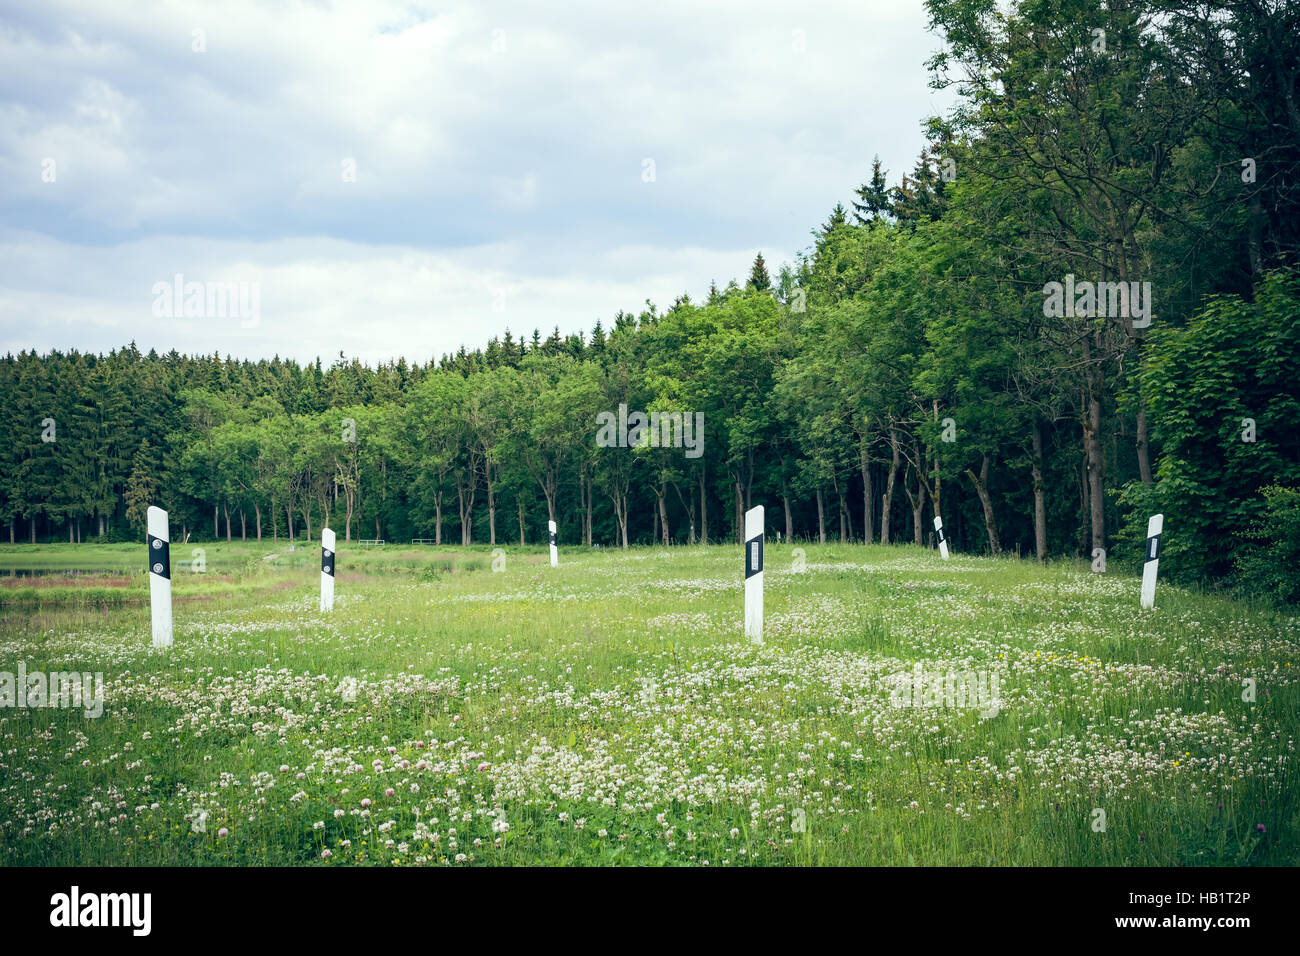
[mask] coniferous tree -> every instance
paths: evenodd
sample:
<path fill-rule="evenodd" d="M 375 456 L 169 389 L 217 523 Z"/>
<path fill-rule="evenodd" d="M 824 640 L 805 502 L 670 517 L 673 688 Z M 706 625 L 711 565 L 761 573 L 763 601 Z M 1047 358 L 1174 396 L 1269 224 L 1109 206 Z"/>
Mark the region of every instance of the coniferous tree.
<path fill-rule="evenodd" d="M 147 437 L 142 440 L 133 458 L 131 473 L 127 481 L 124 494 L 126 520 L 134 528 L 143 530 L 146 524 L 147 510 L 155 501 L 157 485 L 157 462 Z"/>
<path fill-rule="evenodd" d="M 892 216 L 893 206 L 886 180 L 886 175 L 878 155 L 873 160 L 871 178 L 869 182 L 861 185 L 854 191 L 858 198 L 853 203 L 855 217 L 859 224 L 865 224 Z"/>

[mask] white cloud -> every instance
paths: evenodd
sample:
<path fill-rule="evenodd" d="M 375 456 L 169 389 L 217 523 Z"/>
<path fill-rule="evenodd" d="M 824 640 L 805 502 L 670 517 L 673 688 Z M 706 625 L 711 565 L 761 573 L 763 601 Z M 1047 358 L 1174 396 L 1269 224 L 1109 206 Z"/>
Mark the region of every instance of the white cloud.
<path fill-rule="evenodd" d="M 589 330 L 600 317 L 607 326 L 617 310 L 640 311 L 647 297 L 664 308 L 681 292 L 700 285 L 699 273 L 720 274 L 732 264 L 752 260 L 753 249 L 658 248 L 647 246 L 613 248 L 585 257 L 568 268 L 540 274 L 520 267 L 530 251 L 519 244 L 503 244 L 444 252 L 403 246 L 384 246 L 329 239 L 289 239 L 260 242 L 159 237 L 102 248 L 73 246 L 36 235 L 0 235 L 0 258 L 9 263 L 14 278 L 0 294 L 0 349 L 14 352 L 29 345 L 27 316 L 40 316 L 44 348 L 105 350 L 135 340 L 140 349 L 166 351 L 184 342 L 186 350 L 242 356 L 283 356 L 306 361 L 343 352 L 372 362 L 403 355 L 423 361 L 465 346 L 472 350 L 509 327 L 518 338 L 535 329 Z M 257 324 L 245 328 L 239 317 L 159 318 L 153 313 L 156 283 L 174 283 L 179 274 L 185 283 L 257 283 L 261 293 Z"/>
<path fill-rule="evenodd" d="M 141 345 L 240 354 L 423 356 L 480 344 L 508 324 L 518 334 L 558 324 L 567 333 L 626 309 L 745 276 L 755 249 L 762 248 L 772 270 L 806 244 L 810 230 L 867 175 L 876 151 L 895 177 L 910 168 L 923 143 L 920 121 L 947 103 L 927 89 L 923 61 L 938 43 L 925 32 L 921 0 L 885 0 L 813 8 L 799 2 L 616 4 L 582 0 L 559 9 L 526 3 L 367 4 L 233 3 L 100 4 L 55 2 L 14 14 L 0 28 L 0 220 L 10 226 L 0 267 L 0 331 L 5 347 L 107 348 L 137 337 Z M 133 297 L 177 271 L 213 280 L 228 271 L 263 281 L 263 324 L 236 336 L 200 325 L 157 325 Z M 505 314 L 492 311 L 492 288 L 511 289 Z M 44 158 L 57 161 L 57 182 L 40 181 Z M 656 160 L 655 182 L 641 181 L 644 157 Z M 204 30 L 207 52 L 191 50 L 194 29 Z M 354 159 L 355 183 L 340 173 Z"/>

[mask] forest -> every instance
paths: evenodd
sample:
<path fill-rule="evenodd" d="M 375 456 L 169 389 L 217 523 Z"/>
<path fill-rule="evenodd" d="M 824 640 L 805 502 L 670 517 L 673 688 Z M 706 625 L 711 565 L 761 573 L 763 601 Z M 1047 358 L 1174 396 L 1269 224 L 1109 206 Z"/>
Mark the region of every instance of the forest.
<path fill-rule="evenodd" d="M 173 539 L 314 538 L 327 525 L 342 538 L 500 545 L 544 543 L 548 518 L 558 523 L 561 546 L 675 545 L 739 540 L 744 510 L 765 504 L 769 533 L 791 539 L 931 544 L 934 515 L 958 552 L 1136 564 L 1149 514 L 1166 514 L 1162 575 L 1300 599 L 1300 549 L 1300 272 L 1300 5 L 1251 0 L 1185 4 L 1159 0 L 1023 2 L 1010 13 L 988 0 L 931 0 L 926 4 L 941 51 L 928 63 L 934 85 L 958 93 L 949 115 L 923 119 L 928 144 L 909 171 L 893 178 L 877 159 L 812 233 L 798 260 L 770 271 L 760 251 L 744 278 L 593 321 L 587 333 L 500 333 L 475 350 L 368 365 L 342 355 L 308 362 L 140 351 L 133 342 L 104 354 L 23 351 L 0 360 L 4 444 L 0 448 L 0 515 L 11 541 L 142 540 L 146 507 L 156 503 L 170 511 Z M 704 424 L 697 453 L 663 442 L 599 443 L 599 422 L 623 407 Z"/>

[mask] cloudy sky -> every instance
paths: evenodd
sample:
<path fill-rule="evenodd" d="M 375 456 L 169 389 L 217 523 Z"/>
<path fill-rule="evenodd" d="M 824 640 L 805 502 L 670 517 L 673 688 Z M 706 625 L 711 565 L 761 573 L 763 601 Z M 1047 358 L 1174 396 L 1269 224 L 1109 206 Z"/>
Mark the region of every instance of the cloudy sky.
<path fill-rule="evenodd" d="M 651 300 L 663 308 L 684 291 L 699 299 L 712 281 L 743 280 L 760 249 L 773 271 L 809 245 L 809 230 L 868 176 L 875 152 L 896 180 L 924 146 L 922 119 L 947 108 L 951 96 L 928 89 L 924 60 L 937 49 L 920 0 L 833 2 L 567 0 L 563 3 L 447 2 L 80 2 L 0 2 L 0 348 L 105 350 L 135 340 L 141 348 L 328 361 L 340 351 L 372 362 L 402 355 L 422 361 L 465 345 L 473 349 L 501 331 L 578 331 Z M 178 274 L 185 293 L 243 282 L 249 309 L 241 316 L 202 314 L 165 314 Z"/>

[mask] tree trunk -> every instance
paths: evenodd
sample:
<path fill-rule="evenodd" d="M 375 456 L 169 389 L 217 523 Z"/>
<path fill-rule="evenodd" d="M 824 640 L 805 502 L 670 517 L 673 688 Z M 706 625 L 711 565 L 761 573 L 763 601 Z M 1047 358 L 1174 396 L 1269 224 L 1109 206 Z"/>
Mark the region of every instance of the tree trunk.
<path fill-rule="evenodd" d="M 525 510 L 523 500 L 521 496 L 517 501 L 518 518 L 520 539 L 520 547 L 525 546 Z"/>
<path fill-rule="evenodd" d="M 658 498 L 659 519 L 662 535 L 662 542 L 664 546 L 670 546 L 670 535 L 668 519 L 666 507 L 666 493 L 667 491 L 666 482 L 661 482 Z"/>
<path fill-rule="evenodd" d="M 1148 486 L 1152 484 L 1153 478 L 1150 460 L 1149 437 L 1149 429 L 1145 402 L 1140 400 L 1136 418 L 1136 449 L 1138 461 L 1140 479 L 1144 485 Z"/>
<path fill-rule="evenodd" d="M 864 437 L 860 442 L 859 448 L 860 468 L 863 484 L 864 526 L 864 544 L 873 544 L 874 534 L 874 524 L 873 505 L 874 493 L 872 483 L 867 441 Z"/>
<path fill-rule="evenodd" d="M 933 511 L 936 516 L 942 516 L 941 494 L 942 490 L 942 477 L 940 471 L 938 453 L 933 456 L 932 472 L 933 476 L 933 486 L 930 490 Z M 936 427 L 939 423 L 939 404 L 936 398 L 933 402 L 933 417 Z M 919 462 L 921 453 L 914 442 L 914 449 L 917 453 Z M 935 533 L 931 531 L 931 538 Z M 936 546 L 932 541 L 932 547 Z"/>
<path fill-rule="evenodd" d="M 246 529 L 246 513 L 242 507 L 239 512 L 241 531 L 241 542 L 246 541 L 247 540 Z"/>
<path fill-rule="evenodd" d="M 226 529 L 226 536 L 228 544 L 232 539 L 232 534 L 230 516 L 228 506 L 223 506 Z"/>
<path fill-rule="evenodd" d="M 700 541 L 703 545 L 708 543 L 708 535 L 707 528 L 708 524 L 706 474 L 705 468 L 701 467 L 699 482 L 700 500 Z"/>
<path fill-rule="evenodd" d="M 922 518 L 925 505 L 928 496 L 927 487 L 922 475 L 918 471 L 918 488 L 916 496 L 912 496 L 910 489 L 906 489 L 912 507 L 913 517 L 914 544 L 918 546 L 924 546 L 924 538 Z"/>
<path fill-rule="evenodd" d="M 790 498 L 788 494 L 783 494 L 783 501 L 785 524 L 785 535 L 787 544 L 792 540 L 792 515 Z"/>
<path fill-rule="evenodd" d="M 585 539 L 587 547 L 592 547 L 593 543 L 593 523 L 594 501 L 594 491 L 592 479 L 588 476 L 587 483 L 587 498 L 585 506 Z"/>
<path fill-rule="evenodd" d="M 1091 529 L 1091 550 L 1105 548 L 1104 490 L 1104 456 L 1100 437 L 1102 404 L 1098 371 L 1090 365 L 1088 376 L 1088 388 L 1084 426 L 1084 437 L 1087 456 L 1090 525 Z"/>
<path fill-rule="evenodd" d="M 1034 498 L 1035 547 L 1038 564 L 1044 564 L 1047 552 L 1047 536 L 1045 494 L 1045 483 L 1043 469 L 1043 442 L 1041 421 L 1035 419 L 1032 428 L 1033 453 L 1031 462 Z"/>
<path fill-rule="evenodd" d="M 435 507 L 435 545 L 441 545 L 442 529 L 442 517 L 441 494 L 436 496 Z"/>
<path fill-rule="evenodd" d="M 628 502 L 626 493 L 615 488 L 614 492 L 609 495 L 614 506 L 616 519 L 619 529 L 619 537 L 622 548 L 626 549 L 629 545 L 627 531 L 628 518 L 627 514 Z"/>
<path fill-rule="evenodd" d="M 259 503 L 255 503 L 255 514 L 256 538 L 259 543 L 262 539 L 262 531 L 260 505 Z"/>
<path fill-rule="evenodd" d="M 555 510 L 555 495 L 557 482 L 554 474 L 548 469 L 543 476 L 539 476 L 538 480 L 546 498 L 548 514 L 548 520 L 553 521 L 557 520 Z"/>
<path fill-rule="evenodd" d="M 826 540 L 824 507 L 824 503 L 822 490 L 819 487 L 816 491 L 816 500 L 818 517 L 819 539 L 819 543 L 824 545 Z"/>
<path fill-rule="evenodd" d="M 219 530 L 219 506 L 214 503 L 214 513 L 213 517 L 214 525 L 214 529 L 213 536 L 214 540 L 218 539 L 220 535 Z"/>
<path fill-rule="evenodd" d="M 891 521 L 892 503 L 900 460 L 900 450 L 896 430 L 891 427 L 890 432 L 890 441 L 892 456 L 882 503 L 881 536 L 881 544 L 886 545 L 891 544 Z"/>
<path fill-rule="evenodd" d="M 966 469 L 966 475 L 970 478 L 982 505 L 991 554 L 995 557 L 1001 553 L 1001 549 L 992 502 L 987 489 L 989 466 L 989 456 L 985 453 L 982 457 L 980 472 L 978 476 L 970 469 Z"/>
<path fill-rule="evenodd" d="M 471 494 L 467 502 L 466 491 L 462 485 L 458 490 L 458 509 L 460 520 L 460 527 L 461 547 L 469 544 L 472 538 L 472 511 L 473 503 Z"/>

